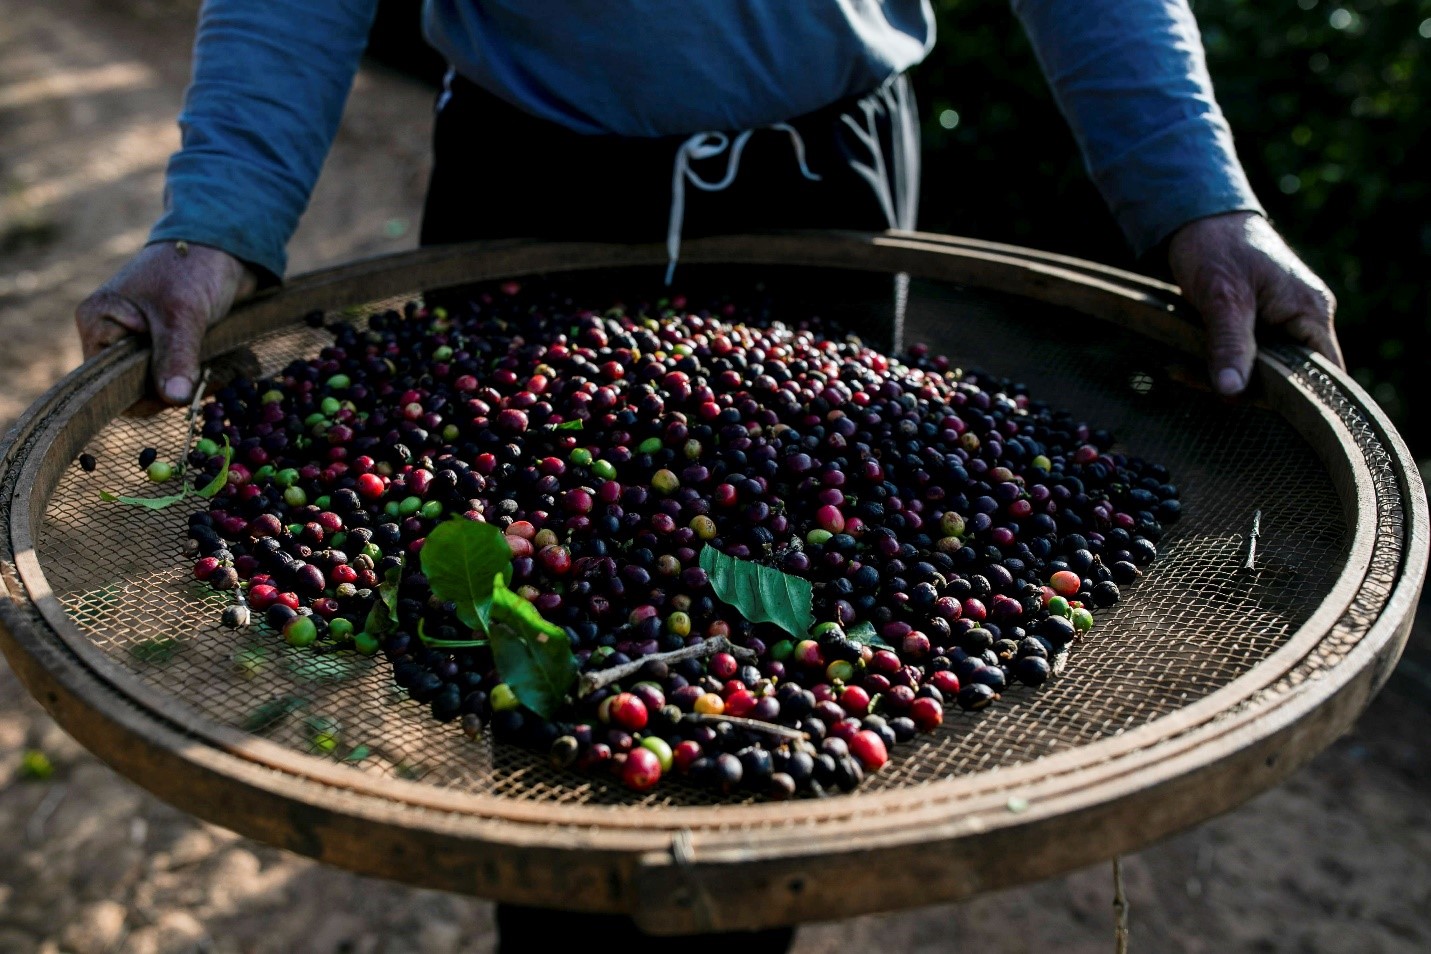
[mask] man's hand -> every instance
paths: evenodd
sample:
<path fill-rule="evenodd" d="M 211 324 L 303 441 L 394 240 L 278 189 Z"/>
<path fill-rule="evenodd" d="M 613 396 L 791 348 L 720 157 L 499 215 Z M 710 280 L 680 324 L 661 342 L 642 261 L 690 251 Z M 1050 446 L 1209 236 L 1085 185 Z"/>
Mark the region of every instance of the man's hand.
<path fill-rule="evenodd" d="M 148 246 L 78 306 L 75 316 L 86 359 L 130 334 L 149 334 L 153 348 L 152 372 L 158 394 L 169 403 L 181 404 L 190 400 L 198 374 L 199 352 L 206 328 L 227 314 L 234 302 L 252 294 L 257 284 L 255 276 L 242 262 L 221 250 L 199 245 L 163 242 Z"/>
<path fill-rule="evenodd" d="M 1248 384 L 1256 353 L 1255 329 L 1259 319 L 1344 367 L 1341 351 L 1332 326 L 1336 302 L 1330 290 L 1298 257 L 1265 219 L 1253 213 L 1236 212 L 1195 220 L 1173 234 L 1169 247 L 1169 262 L 1175 281 L 1206 322 L 1210 373 L 1216 390 L 1225 395 L 1239 394 Z"/>

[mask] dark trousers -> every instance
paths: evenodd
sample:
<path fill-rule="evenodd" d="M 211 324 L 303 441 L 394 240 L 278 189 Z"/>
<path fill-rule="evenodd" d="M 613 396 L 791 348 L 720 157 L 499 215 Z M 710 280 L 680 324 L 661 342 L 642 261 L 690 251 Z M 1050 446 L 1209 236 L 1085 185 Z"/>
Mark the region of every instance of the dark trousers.
<path fill-rule="evenodd" d="M 421 243 L 431 245 L 494 238 L 529 237 L 576 241 L 659 242 L 667 239 L 676 157 L 687 137 L 648 139 L 579 135 L 520 111 L 461 78 L 450 76 L 440 100 L 434 138 L 434 166 L 424 209 Z M 867 96 L 851 98 L 789 122 L 803 145 L 806 168 L 818 181 L 804 175 L 789 131 L 760 129 L 745 142 L 732 183 L 721 191 L 705 191 L 685 181 L 683 237 L 789 229 L 879 230 L 914 227 L 919 175 L 918 120 L 907 80 L 901 76 Z M 763 269 L 719 269 L 705 277 L 678 266 L 672 287 L 700 300 L 703 293 L 730 294 L 757 283 L 771 299 L 826 318 L 884 348 L 896 347 L 902 320 L 904 280 L 852 272 L 797 276 L 773 287 Z M 621 951 L 678 950 L 685 954 L 778 954 L 789 949 L 793 928 L 659 940 L 641 933 L 630 918 L 498 905 L 499 954 L 544 950 L 564 942 L 580 942 L 583 948 Z M 691 172 L 707 182 L 719 181 L 729 172 L 730 148 L 716 155 L 690 161 Z M 653 284 L 664 279 L 663 268 L 633 279 Z M 435 295 L 461 295 L 460 288 Z"/>
<path fill-rule="evenodd" d="M 434 136 L 434 165 L 423 215 L 421 243 L 429 245 L 493 238 L 527 237 L 598 242 L 662 242 L 668 238 L 676 157 L 687 136 L 648 139 L 580 135 L 519 110 L 459 77 L 451 77 L 441 95 Z M 706 191 L 685 180 L 682 238 L 788 229 L 835 229 L 869 231 L 914 228 L 920 172 L 918 118 L 907 78 L 900 75 L 867 96 L 849 98 L 788 122 L 803 145 L 806 177 L 790 132 L 769 127 L 755 131 L 743 145 L 732 182 L 721 191 Z M 698 302 L 705 294 L 735 294 L 757 282 L 772 299 L 821 317 L 881 348 L 898 347 L 906 281 L 875 273 L 785 270 L 776 275 L 758 267 L 705 270 L 677 266 L 672 287 Z M 732 145 L 718 154 L 690 161 L 690 173 L 709 184 L 728 175 L 737 134 L 726 134 Z M 643 290 L 664 280 L 663 267 L 635 277 Z"/>

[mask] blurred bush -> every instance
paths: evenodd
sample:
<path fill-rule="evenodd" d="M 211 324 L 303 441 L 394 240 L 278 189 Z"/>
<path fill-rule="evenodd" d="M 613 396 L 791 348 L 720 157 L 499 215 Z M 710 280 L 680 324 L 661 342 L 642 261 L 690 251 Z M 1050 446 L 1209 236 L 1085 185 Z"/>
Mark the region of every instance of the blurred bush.
<path fill-rule="evenodd" d="M 1431 0 L 1194 0 L 1219 100 L 1233 129 L 1253 186 L 1282 232 L 1335 290 L 1340 300 L 1339 328 L 1349 367 L 1399 425 L 1419 459 L 1431 458 L 1431 389 L 1414 379 L 1431 369 L 1426 358 L 1431 340 L 1431 287 L 1423 270 L 1431 252 Z M 927 121 L 921 227 L 1014 242 L 1155 271 L 1162 263 L 1136 263 L 1083 171 L 1080 157 L 1039 72 L 1031 50 L 1005 0 L 935 0 L 941 35 L 933 53 L 914 75 Z"/>

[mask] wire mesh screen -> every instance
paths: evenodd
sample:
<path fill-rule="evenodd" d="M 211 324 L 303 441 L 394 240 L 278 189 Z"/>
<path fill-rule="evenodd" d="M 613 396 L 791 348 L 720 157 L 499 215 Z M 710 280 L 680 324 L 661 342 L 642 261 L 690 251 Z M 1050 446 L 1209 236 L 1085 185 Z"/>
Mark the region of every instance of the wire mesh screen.
<path fill-rule="evenodd" d="M 1181 489 L 1185 516 L 1162 539 L 1159 558 L 1116 607 L 1099 612 L 1092 636 L 1075 646 L 1062 676 L 1037 689 L 1011 686 L 993 706 L 978 713 L 947 712 L 943 728 L 898 748 L 890 765 L 867 780 L 859 791 L 878 791 L 1025 763 L 1147 725 L 1230 683 L 1280 647 L 1313 612 L 1340 572 L 1349 544 L 1349 531 L 1334 483 L 1309 447 L 1279 415 L 1252 402 L 1225 403 L 1201 386 L 1201 370 L 1178 355 L 1108 326 L 1023 301 L 916 283 L 905 338 L 927 342 L 961 366 L 1028 383 L 1031 394 L 1116 434 L 1120 450 L 1166 464 Z M 79 629 L 130 676 L 185 705 L 196 717 L 264 736 L 286 747 L 364 772 L 512 799 L 643 808 L 731 801 L 676 782 L 640 796 L 601 776 L 553 769 L 544 758 L 482 737 L 470 741 L 455 724 L 440 724 L 394 684 L 387 661 L 342 651 L 325 655 L 290 647 L 261 621 L 235 634 L 218 622 L 226 597 L 193 580 L 183 548 L 188 505 L 157 511 L 101 503 L 100 490 L 137 495 L 157 494 L 135 462 L 142 447 L 176 458 L 184 443 L 184 412 L 176 408 L 148 418 L 120 418 L 108 423 L 85 448 L 99 463 L 93 474 L 73 465 L 60 481 L 46 511 L 37 549 L 51 585 Z M 318 351 L 332 335 L 298 324 L 250 345 L 266 374 Z M 1246 536 L 1261 511 L 1258 572 L 1245 572 Z M 354 321 L 387 302 L 345 311 Z"/>

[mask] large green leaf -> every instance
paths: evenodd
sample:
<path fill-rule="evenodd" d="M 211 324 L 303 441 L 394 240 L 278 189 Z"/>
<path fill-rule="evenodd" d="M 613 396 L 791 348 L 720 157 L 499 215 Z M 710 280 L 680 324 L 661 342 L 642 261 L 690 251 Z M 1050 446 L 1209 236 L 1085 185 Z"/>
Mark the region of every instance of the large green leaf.
<path fill-rule="evenodd" d="M 457 618 L 470 629 L 487 631 L 493 602 L 493 579 L 500 574 L 504 579 L 511 576 L 511 550 L 502 531 L 493 525 L 455 517 L 435 527 L 427 536 L 420 553 L 422 570 L 433 593 L 441 600 L 455 602 Z"/>
<path fill-rule="evenodd" d="M 797 639 L 805 637 L 813 624 L 812 602 L 813 588 L 808 580 L 754 562 L 732 557 L 708 545 L 702 549 L 699 560 L 717 597 L 738 609 L 745 618 L 753 623 L 767 622 L 778 626 Z"/>
<path fill-rule="evenodd" d="M 502 575 L 493 580 L 491 607 L 491 647 L 498 674 L 513 690 L 519 701 L 529 709 L 547 719 L 553 718 L 578 680 L 578 664 L 564 630 L 544 619 L 532 603 L 506 587 Z"/>

